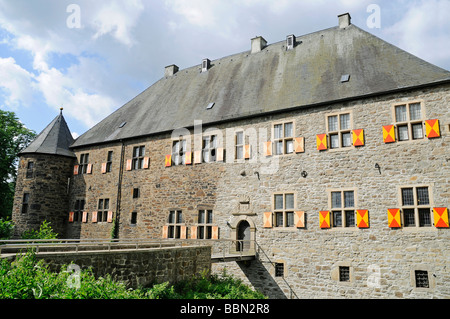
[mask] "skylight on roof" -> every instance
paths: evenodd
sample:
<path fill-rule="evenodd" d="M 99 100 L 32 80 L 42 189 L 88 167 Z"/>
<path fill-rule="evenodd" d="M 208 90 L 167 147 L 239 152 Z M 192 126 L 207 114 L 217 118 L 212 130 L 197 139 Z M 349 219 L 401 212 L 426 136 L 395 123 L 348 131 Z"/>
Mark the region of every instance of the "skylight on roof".
<path fill-rule="evenodd" d="M 119 127 L 120 128 L 124 127 L 125 126 L 127 122 L 124 122 L 120 124 Z"/>
<path fill-rule="evenodd" d="M 215 104 L 214 102 L 210 103 L 209 103 L 206 109 L 208 109 L 206 110 L 212 109 Z"/>
<path fill-rule="evenodd" d="M 341 76 L 341 83 L 348 82 L 350 78 L 350 74 L 345 74 Z"/>

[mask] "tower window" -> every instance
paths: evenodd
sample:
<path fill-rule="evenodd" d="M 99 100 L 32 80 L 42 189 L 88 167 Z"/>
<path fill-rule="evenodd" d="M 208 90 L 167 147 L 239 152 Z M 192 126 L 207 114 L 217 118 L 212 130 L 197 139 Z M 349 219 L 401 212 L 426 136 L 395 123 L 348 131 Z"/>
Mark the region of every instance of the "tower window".
<path fill-rule="evenodd" d="M 133 188 L 133 198 L 139 198 L 140 194 L 140 192 L 139 188 Z"/>
<path fill-rule="evenodd" d="M 33 178 L 34 162 L 30 161 L 27 165 L 26 178 Z"/>
<path fill-rule="evenodd" d="M 23 197 L 22 208 L 22 213 L 24 213 L 24 214 L 28 212 L 29 201 L 30 195 L 29 193 L 24 193 Z"/>
<path fill-rule="evenodd" d="M 131 215 L 131 225 L 136 225 L 137 223 L 137 212 L 132 212 Z"/>

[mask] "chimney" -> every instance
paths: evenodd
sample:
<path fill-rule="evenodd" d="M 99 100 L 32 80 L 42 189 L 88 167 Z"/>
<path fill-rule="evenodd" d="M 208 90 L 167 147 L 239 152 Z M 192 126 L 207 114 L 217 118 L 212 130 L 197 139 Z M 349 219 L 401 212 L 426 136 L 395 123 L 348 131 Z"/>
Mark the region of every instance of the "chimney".
<path fill-rule="evenodd" d="M 259 52 L 267 45 L 267 41 L 262 37 L 260 36 L 254 37 L 256 38 L 251 39 L 251 53 L 255 53 Z"/>
<path fill-rule="evenodd" d="M 165 77 L 173 76 L 174 74 L 178 72 L 179 69 L 178 66 L 177 66 L 173 64 L 173 65 L 166 66 L 165 69 Z"/>
<path fill-rule="evenodd" d="M 351 25 L 351 17 L 349 13 L 345 13 L 338 16 L 339 22 L 339 27 L 341 28 L 345 28 Z"/>
<path fill-rule="evenodd" d="M 202 66 L 201 64 L 202 70 L 201 72 L 206 72 L 210 67 L 211 66 L 210 61 L 209 59 L 203 59 L 202 62 Z"/>

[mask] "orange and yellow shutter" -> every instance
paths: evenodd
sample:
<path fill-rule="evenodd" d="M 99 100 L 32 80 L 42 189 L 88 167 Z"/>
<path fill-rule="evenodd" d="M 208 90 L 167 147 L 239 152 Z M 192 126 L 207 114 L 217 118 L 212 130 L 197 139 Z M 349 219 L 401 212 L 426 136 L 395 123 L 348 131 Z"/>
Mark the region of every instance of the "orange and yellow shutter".
<path fill-rule="evenodd" d="M 296 211 L 294 217 L 294 224 L 295 224 L 297 228 L 304 228 L 305 226 L 305 216 L 304 211 Z"/>
<path fill-rule="evenodd" d="M 433 120 L 426 120 L 425 122 L 426 136 L 429 138 L 433 138 L 440 137 L 439 120 L 435 119 L 431 119 Z"/>
<path fill-rule="evenodd" d="M 388 126 L 383 126 L 383 139 L 384 143 L 390 143 L 395 142 L 395 129 L 394 125 L 386 125 Z"/>
<path fill-rule="evenodd" d="M 330 215 L 330 211 L 320 211 L 319 216 L 319 224 L 320 228 L 330 228 L 331 222 Z"/>
<path fill-rule="evenodd" d="M 172 162 L 171 160 L 171 156 L 173 155 L 166 155 L 165 158 L 165 167 L 170 167 Z"/>
<path fill-rule="evenodd" d="M 363 146 L 365 145 L 364 136 L 364 130 L 362 129 L 352 130 L 353 140 L 353 146 Z"/>
<path fill-rule="evenodd" d="M 322 150 L 327 150 L 327 134 L 319 134 L 316 136 L 317 150 L 321 151 Z"/>
<path fill-rule="evenodd" d="M 396 209 L 388 209 L 388 224 L 390 228 L 397 228 L 401 227 L 401 222 L 400 209 L 394 208 Z"/>
<path fill-rule="evenodd" d="M 357 210 L 357 227 L 360 228 L 368 228 L 369 226 L 368 210 Z"/>
<path fill-rule="evenodd" d="M 449 224 L 448 209 L 445 207 L 435 207 L 433 209 L 434 223 L 435 227 L 440 228 L 449 228 Z"/>

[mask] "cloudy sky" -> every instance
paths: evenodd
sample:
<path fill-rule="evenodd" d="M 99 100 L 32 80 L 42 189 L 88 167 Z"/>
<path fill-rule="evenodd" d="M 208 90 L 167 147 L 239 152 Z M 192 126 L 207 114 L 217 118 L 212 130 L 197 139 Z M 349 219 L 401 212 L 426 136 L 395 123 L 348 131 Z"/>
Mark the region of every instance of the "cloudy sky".
<path fill-rule="evenodd" d="M 450 0 L 378 0 L 132 0 L 0 0 L 0 109 L 13 111 L 27 127 L 39 133 L 59 112 L 60 107 L 64 107 L 64 115 L 73 134 L 80 135 L 163 76 L 165 66 L 176 63 L 181 69 L 200 64 L 203 58 L 215 59 L 250 49 L 250 39 L 261 34 L 270 44 L 283 40 L 290 34 L 301 35 L 336 26 L 338 14 L 349 12 L 355 25 L 419 57 L 450 71 Z"/>

